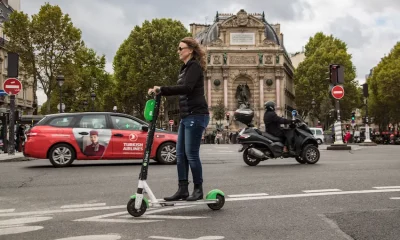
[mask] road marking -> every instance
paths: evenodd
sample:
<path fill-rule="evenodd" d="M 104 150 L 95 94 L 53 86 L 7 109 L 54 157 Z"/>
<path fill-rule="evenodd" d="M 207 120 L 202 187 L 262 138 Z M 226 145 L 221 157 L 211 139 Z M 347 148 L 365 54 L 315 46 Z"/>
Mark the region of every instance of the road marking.
<path fill-rule="evenodd" d="M 16 210 L 14 209 L 0 209 L 0 213 L 8 213 L 13 212 Z"/>
<path fill-rule="evenodd" d="M 226 201 L 235 201 L 252 200 L 273 199 L 293 198 L 302 197 L 324 196 L 336 195 L 357 194 L 373 193 L 394 192 L 400 192 L 400 189 L 379 189 L 377 190 L 369 190 L 351 191 L 331 192 L 308 193 L 298 194 L 279 195 L 269 196 L 250 197 L 234 198 L 228 198 L 224 200 Z"/>
<path fill-rule="evenodd" d="M 384 186 L 380 187 L 374 187 L 372 188 L 379 189 L 400 189 L 400 186 Z"/>
<path fill-rule="evenodd" d="M 269 194 L 265 193 L 255 193 L 253 194 L 241 194 L 231 195 L 227 195 L 228 197 L 233 198 L 247 197 L 258 196 L 266 196 Z"/>
<path fill-rule="evenodd" d="M 59 208 L 82 208 L 93 207 L 106 206 L 106 203 L 96 203 L 94 204 L 83 204 L 67 205 L 62 206 Z"/>
<path fill-rule="evenodd" d="M 108 235 L 89 235 L 83 236 L 71 237 L 59 239 L 54 239 L 57 240 L 116 240 L 121 239 L 121 236 L 116 234 L 110 234 Z"/>
<path fill-rule="evenodd" d="M 26 212 L 22 212 L 4 213 L 0 213 L 0 217 L 22 216 L 31 215 L 47 215 L 60 213 L 79 212 L 89 211 L 102 210 L 121 209 L 126 208 L 126 205 L 118 205 L 114 206 L 95 207 L 87 208 L 73 208 L 69 209 L 53 210 L 34 211 Z"/>
<path fill-rule="evenodd" d="M 24 218 L 10 219 L 0 221 L 0 236 L 3 235 L 15 234 L 29 232 L 39 230 L 44 228 L 41 226 L 26 226 L 23 224 L 42 222 L 42 221 L 46 221 L 52 219 L 52 217 L 28 217 Z"/>
<path fill-rule="evenodd" d="M 226 198 L 225 201 L 240 201 L 251 200 L 274 199 L 292 198 L 301 197 L 326 196 L 339 195 L 355 194 L 377 193 L 400 192 L 400 188 L 390 187 L 392 188 L 385 187 L 385 189 L 366 190 L 352 191 L 329 192 L 307 193 L 298 194 L 278 195 L 269 195 L 242 197 L 236 197 Z M 94 211 L 104 210 L 121 209 L 126 209 L 126 205 L 117 205 L 115 206 L 108 206 L 85 208 L 72 208 L 52 210 L 33 211 L 25 212 L 10 212 L 0 213 L 0 217 L 30 216 L 35 215 L 50 215 L 60 213 L 68 213 L 75 212 Z M 157 208 L 149 208 L 148 213 L 152 212 L 153 213 L 165 211 L 169 211 L 170 208 L 177 209 L 185 207 L 192 207 L 186 204 L 186 206 L 174 207 L 163 207 L 162 209 L 152 210 Z M 155 221 L 154 219 L 150 221 Z"/>
<path fill-rule="evenodd" d="M 320 189 L 318 190 L 304 190 L 302 191 L 306 193 L 310 193 L 325 192 L 332 192 L 343 191 L 339 189 Z"/>
<path fill-rule="evenodd" d="M 389 199 L 396 200 L 400 200 L 400 197 L 392 197 Z"/>
<path fill-rule="evenodd" d="M 143 215 L 139 219 L 129 215 L 128 216 L 126 211 L 114 213 L 95 216 L 92 217 L 73 220 L 74 221 L 104 222 L 121 223 L 146 223 L 164 221 L 163 219 L 167 219 L 184 220 L 195 219 L 208 218 L 210 217 L 188 216 L 182 216 L 160 215 L 151 215 L 157 213 L 174 210 L 186 208 L 194 206 L 180 206 L 178 207 L 167 207 L 159 209 L 154 208 L 149 210 Z M 121 218 L 108 218 L 111 217 L 115 217 L 118 216 Z M 151 220 L 141 220 L 146 218 Z M 122 218 L 130 218 L 128 219 L 120 219 Z"/>
<path fill-rule="evenodd" d="M 149 238 L 157 239 L 172 240 L 218 240 L 226 238 L 222 236 L 204 236 L 197 238 L 179 238 L 171 237 L 155 236 L 149 236 Z"/>

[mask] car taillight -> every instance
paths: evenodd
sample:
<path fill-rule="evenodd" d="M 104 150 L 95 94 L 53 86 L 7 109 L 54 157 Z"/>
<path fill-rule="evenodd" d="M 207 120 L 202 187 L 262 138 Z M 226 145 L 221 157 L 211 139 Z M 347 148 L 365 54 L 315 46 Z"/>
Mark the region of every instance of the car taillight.
<path fill-rule="evenodd" d="M 239 136 L 239 138 L 244 139 L 246 139 L 250 137 L 251 136 L 247 134 L 243 134 Z"/>
<path fill-rule="evenodd" d="M 36 129 L 31 129 L 27 131 L 26 134 L 27 138 L 36 136 L 40 135 L 38 134 L 41 132 Z"/>

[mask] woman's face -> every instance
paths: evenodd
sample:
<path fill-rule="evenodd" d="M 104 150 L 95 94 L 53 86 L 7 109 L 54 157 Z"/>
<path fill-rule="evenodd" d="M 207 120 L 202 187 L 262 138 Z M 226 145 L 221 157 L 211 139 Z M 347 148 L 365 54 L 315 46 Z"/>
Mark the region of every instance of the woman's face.
<path fill-rule="evenodd" d="M 187 62 L 187 59 L 188 61 L 192 53 L 192 51 L 188 46 L 186 43 L 182 42 L 180 42 L 178 49 L 179 59 L 185 62 Z"/>

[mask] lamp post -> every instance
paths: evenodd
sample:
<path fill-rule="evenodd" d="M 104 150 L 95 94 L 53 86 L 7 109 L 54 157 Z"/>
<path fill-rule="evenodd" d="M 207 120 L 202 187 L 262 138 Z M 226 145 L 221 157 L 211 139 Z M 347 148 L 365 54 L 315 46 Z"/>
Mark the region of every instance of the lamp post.
<path fill-rule="evenodd" d="M 313 116 L 312 119 L 313 127 L 315 125 L 314 122 L 314 114 L 316 103 L 314 98 L 313 98 L 311 103 L 312 107 Z"/>
<path fill-rule="evenodd" d="M 83 100 L 84 110 L 85 112 L 88 104 L 88 102 L 86 100 L 84 102 Z"/>
<path fill-rule="evenodd" d="M 91 93 L 92 105 L 92 111 L 94 111 L 94 103 L 96 96 L 97 95 L 93 92 Z"/>
<path fill-rule="evenodd" d="M 61 88 L 63 84 L 65 79 L 63 75 L 58 75 L 56 79 L 57 82 L 60 88 L 60 101 L 59 112 L 61 113 L 63 112 L 62 105 L 62 88 Z"/>
<path fill-rule="evenodd" d="M 114 106 L 113 108 L 113 112 L 117 112 L 117 106 Z"/>

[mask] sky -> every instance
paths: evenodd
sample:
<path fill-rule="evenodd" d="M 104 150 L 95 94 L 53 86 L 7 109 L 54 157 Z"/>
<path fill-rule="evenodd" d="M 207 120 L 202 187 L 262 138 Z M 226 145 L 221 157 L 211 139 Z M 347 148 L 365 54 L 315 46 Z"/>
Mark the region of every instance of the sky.
<path fill-rule="evenodd" d="M 120 45 L 129 35 L 131 30 L 137 25 L 141 25 L 143 21 L 155 18 L 170 18 L 179 20 L 189 29 L 189 23 L 212 23 L 216 12 L 236 14 L 241 8 L 250 13 L 260 13 L 265 12 L 267 23 L 280 23 L 286 49 L 290 53 L 301 51 L 311 37 L 317 32 L 321 31 L 325 34 L 331 34 L 347 43 L 349 52 L 356 68 L 357 78 L 360 84 L 365 83 L 365 75 L 369 73 L 370 69 L 377 65 L 382 57 L 389 52 L 400 38 L 400 0 L 337 0 L 333 1 L 323 0 L 249 0 L 245 1 L 223 0 L 213 1 L 209 0 L 195 1 L 160 0 L 45 0 L 21 0 L 21 11 L 31 15 L 37 13 L 42 5 L 46 2 L 60 6 L 63 12 L 69 14 L 75 26 L 82 30 L 82 37 L 88 47 L 92 48 L 100 55 L 105 53 L 107 60 L 106 71 L 113 72 L 112 65 L 113 58 Z M 46 99 L 44 93 L 38 89 L 38 100 L 40 106 Z"/>

